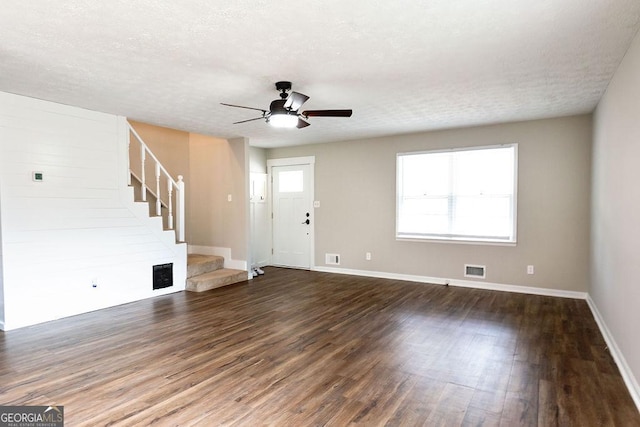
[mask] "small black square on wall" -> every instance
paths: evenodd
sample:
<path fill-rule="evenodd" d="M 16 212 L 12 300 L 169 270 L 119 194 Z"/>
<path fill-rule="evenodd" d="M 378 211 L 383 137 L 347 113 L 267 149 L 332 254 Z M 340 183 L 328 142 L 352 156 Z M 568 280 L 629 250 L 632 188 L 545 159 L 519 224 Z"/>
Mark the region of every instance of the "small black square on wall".
<path fill-rule="evenodd" d="M 173 286 L 173 263 L 167 263 L 153 266 L 153 290 L 165 288 Z"/>

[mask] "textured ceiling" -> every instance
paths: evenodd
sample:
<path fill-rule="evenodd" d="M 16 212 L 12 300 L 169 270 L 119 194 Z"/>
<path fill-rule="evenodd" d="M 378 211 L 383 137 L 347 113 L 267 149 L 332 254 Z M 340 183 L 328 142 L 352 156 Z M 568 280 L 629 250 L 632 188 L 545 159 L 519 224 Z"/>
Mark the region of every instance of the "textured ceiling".
<path fill-rule="evenodd" d="M 222 137 L 248 137 L 252 145 L 266 147 L 333 141 L 455 127 L 587 113 L 594 109 L 640 25 L 640 0 L 400 0 L 372 2 L 368 0 L 329 0 L 305 2 L 274 0 L 190 0 L 167 2 L 152 0 L 67 1 L 3 0 L 0 15 L 0 90 L 126 116 L 139 121 Z M 310 96 L 305 109 L 353 108 L 352 118 L 311 118 L 312 125 L 303 129 L 273 129 L 261 120 L 235 126 L 231 122 L 257 117 L 252 111 L 220 106 L 220 102 L 266 108 L 278 95 L 273 85 L 278 80 L 292 80 L 295 90 Z"/>

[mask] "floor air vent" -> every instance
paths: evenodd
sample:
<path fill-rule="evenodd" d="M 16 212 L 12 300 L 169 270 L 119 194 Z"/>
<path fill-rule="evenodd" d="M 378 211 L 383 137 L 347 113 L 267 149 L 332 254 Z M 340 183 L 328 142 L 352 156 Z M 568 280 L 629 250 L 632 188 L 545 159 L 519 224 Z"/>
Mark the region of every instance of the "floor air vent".
<path fill-rule="evenodd" d="M 476 265 L 470 265 L 466 264 L 465 269 L 464 276 L 467 277 L 480 278 L 484 279 L 486 274 L 486 266 Z"/>
<path fill-rule="evenodd" d="M 153 268 L 153 290 L 165 288 L 173 286 L 173 263 L 166 263 L 168 264 L 154 265 Z"/>

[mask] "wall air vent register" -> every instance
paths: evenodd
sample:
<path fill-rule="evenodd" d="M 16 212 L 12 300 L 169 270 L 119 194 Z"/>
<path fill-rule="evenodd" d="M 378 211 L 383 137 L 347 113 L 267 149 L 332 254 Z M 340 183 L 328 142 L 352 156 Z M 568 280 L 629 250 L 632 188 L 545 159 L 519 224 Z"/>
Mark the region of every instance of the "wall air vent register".
<path fill-rule="evenodd" d="M 473 265 L 465 264 L 465 268 L 464 275 L 466 277 L 479 278 L 484 279 L 486 276 L 486 266 L 478 265 Z"/>
<path fill-rule="evenodd" d="M 167 263 L 169 264 L 153 265 L 153 290 L 165 288 L 173 286 L 173 263 Z"/>

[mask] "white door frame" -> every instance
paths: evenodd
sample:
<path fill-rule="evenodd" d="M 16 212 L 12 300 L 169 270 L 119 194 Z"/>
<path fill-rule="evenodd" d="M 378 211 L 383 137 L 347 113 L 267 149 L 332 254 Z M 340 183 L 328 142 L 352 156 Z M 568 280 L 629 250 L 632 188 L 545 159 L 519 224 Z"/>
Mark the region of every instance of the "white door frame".
<path fill-rule="evenodd" d="M 309 266 L 311 271 L 315 270 L 315 214 L 313 204 L 315 200 L 314 194 L 315 166 L 315 156 L 306 156 L 304 157 L 297 157 L 274 159 L 267 160 L 267 169 L 268 205 L 271 218 L 269 225 L 271 237 L 271 245 L 272 247 L 270 259 L 270 264 L 273 260 L 273 182 L 273 167 L 282 166 L 308 165 L 310 172 L 310 193 L 309 195 L 312 205 L 310 212 L 310 219 L 311 223 L 310 232 Z"/>

